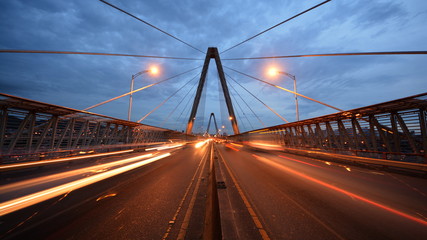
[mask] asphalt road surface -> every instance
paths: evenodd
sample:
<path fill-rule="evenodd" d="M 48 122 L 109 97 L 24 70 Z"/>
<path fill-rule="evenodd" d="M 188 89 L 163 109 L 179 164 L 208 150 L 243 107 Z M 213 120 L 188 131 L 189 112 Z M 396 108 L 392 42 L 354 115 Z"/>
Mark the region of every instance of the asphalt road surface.
<path fill-rule="evenodd" d="M 60 194 L 25 207 L 13 209 L 0 217 L 0 238 L 9 239 L 201 239 L 203 235 L 208 194 L 210 170 L 210 160 L 214 161 L 220 218 L 223 239 L 427 239 L 427 178 L 411 176 L 297 156 L 277 151 L 259 151 L 237 144 L 208 142 L 199 145 L 191 144 L 171 149 L 151 151 L 152 155 L 144 156 L 149 152 L 135 152 L 89 161 L 84 164 L 52 166 L 31 171 L 21 171 L 3 176 L 0 191 L 1 208 L 6 203 L 62 187 L 66 189 Z M 79 185 L 81 180 L 90 179 L 87 184 Z M 104 175 L 103 179 L 94 179 Z"/>

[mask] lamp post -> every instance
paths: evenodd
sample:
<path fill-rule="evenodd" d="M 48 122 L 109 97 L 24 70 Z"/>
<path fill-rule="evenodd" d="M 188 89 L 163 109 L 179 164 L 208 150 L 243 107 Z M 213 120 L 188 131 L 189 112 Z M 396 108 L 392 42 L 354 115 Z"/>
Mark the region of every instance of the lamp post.
<path fill-rule="evenodd" d="M 299 110 L 297 94 L 296 94 L 297 92 L 296 77 L 293 75 L 283 71 L 278 71 L 278 70 L 274 68 L 270 68 L 268 71 L 268 73 L 272 76 L 279 74 L 285 75 L 292 79 L 294 82 L 294 91 L 295 95 L 296 113 L 296 120 L 299 121 Z"/>
<path fill-rule="evenodd" d="M 135 78 L 141 75 L 149 72 L 153 74 L 157 74 L 158 73 L 158 69 L 157 67 L 153 67 L 147 70 L 144 70 L 132 75 L 131 83 L 130 88 L 129 109 L 128 107 L 128 121 L 130 121 L 131 117 L 132 107 L 133 97 L 134 83 Z"/>

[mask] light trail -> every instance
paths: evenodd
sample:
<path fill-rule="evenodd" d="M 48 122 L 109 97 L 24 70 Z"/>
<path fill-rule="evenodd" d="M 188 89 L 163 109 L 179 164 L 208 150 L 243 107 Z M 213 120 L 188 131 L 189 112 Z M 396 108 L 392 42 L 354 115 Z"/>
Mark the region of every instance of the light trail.
<path fill-rule="evenodd" d="M 65 184 L 45 190 L 32 194 L 8 201 L 4 202 L 0 204 L 0 217 L 5 215 L 24 208 L 44 201 L 70 192 L 75 190 L 100 181 L 119 174 L 132 170 L 150 163 L 154 162 L 171 155 L 170 153 L 166 153 L 146 160 L 145 161 L 141 161 L 125 166 L 119 168 L 82 179 Z M 145 155 L 132 158 L 135 160 L 139 158 L 144 159 Z"/>
<path fill-rule="evenodd" d="M 226 147 L 231 149 L 235 151 L 240 151 L 240 150 L 234 147 L 229 144 L 225 144 Z"/>
<path fill-rule="evenodd" d="M 110 168 L 117 167 L 117 166 L 143 159 L 144 158 L 148 158 L 154 156 L 153 152 L 148 154 L 142 155 L 121 160 L 89 167 L 83 168 L 78 169 L 50 175 L 31 179 L 5 185 L 0 187 L 0 194 L 4 194 L 13 191 L 22 190 L 20 189 L 35 187 L 35 186 L 61 180 L 68 178 L 73 177 L 87 173 L 98 173 L 106 171 Z"/>
<path fill-rule="evenodd" d="M 278 156 L 281 157 L 281 158 L 297 162 L 308 165 L 320 168 L 324 168 L 313 164 L 298 160 L 291 158 L 281 155 Z"/>
<path fill-rule="evenodd" d="M 204 145 L 210 140 L 208 138 L 207 140 L 201 141 L 195 144 L 195 148 L 200 148 Z"/>
<path fill-rule="evenodd" d="M 26 163 L 8 164 L 0 166 L 0 171 L 5 171 L 18 169 L 32 167 L 36 167 L 51 164 L 70 161 L 96 157 L 113 155 L 132 152 L 135 150 L 121 150 L 123 151 L 119 151 L 104 153 L 95 154 L 79 156 L 74 157 L 62 158 L 51 160 L 47 160 L 30 162 Z"/>
<path fill-rule="evenodd" d="M 144 150 L 147 151 L 158 150 L 161 151 L 159 150 L 171 149 L 180 147 L 184 145 L 185 144 L 173 144 L 171 145 L 163 145 L 158 147 L 148 148 Z"/>
<path fill-rule="evenodd" d="M 425 226 L 427 226 L 427 221 L 413 216 L 395 209 L 377 202 L 348 191 L 330 184 L 312 177 L 294 170 L 288 167 L 282 165 L 266 158 L 253 154 L 252 156 L 261 161 L 277 169 L 291 173 L 305 179 L 322 186 L 335 191 L 346 195 L 352 198 L 357 199 L 361 201 L 377 207 L 399 216 L 403 217 L 409 220 L 416 222 Z"/>
<path fill-rule="evenodd" d="M 281 145 L 275 144 L 266 143 L 260 142 L 252 141 L 250 142 L 246 142 L 245 144 L 255 148 L 266 150 L 279 150 L 277 151 L 283 150 L 283 147 Z"/>
<path fill-rule="evenodd" d="M 243 147 L 243 145 L 234 143 L 229 143 L 232 145 L 240 147 Z"/>

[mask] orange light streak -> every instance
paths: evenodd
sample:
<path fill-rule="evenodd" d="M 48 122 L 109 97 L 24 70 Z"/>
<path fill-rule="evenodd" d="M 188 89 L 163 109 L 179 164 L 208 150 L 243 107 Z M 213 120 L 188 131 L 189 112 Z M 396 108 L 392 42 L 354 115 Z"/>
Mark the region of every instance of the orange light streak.
<path fill-rule="evenodd" d="M 225 146 L 235 151 L 240 151 L 240 150 L 233 147 L 229 144 L 226 144 Z"/>
<path fill-rule="evenodd" d="M 262 142 L 258 142 L 252 141 L 254 142 L 247 142 L 247 146 L 248 145 L 252 147 L 258 148 L 266 150 L 281 150 L 283 149 L 280 145 L 276 144 L 271 144 Z"/>
<path fill-rule="evenodd" d="M 98 197 L 96 200 L 97 202 L 103 199 L 116 196 L 118 194 L 115 193 L 111 193 L 113 194 L 109 194 L 102 196 Z"/>
<path fill-rule="evenodd" d="M 34 186 L 51 182 L 87 173 L 99 173 L 104 172 L 109 170 L 109 168 L 115 167 L 124 164 L 129 163 L 140 160 L 146 158 L 152 157 L 154 155 L 151 153 L 147 154 L 116 161 L 89 167 L 82 168 L 74 170 L 50 175 L 31 179 L 5 185 L 0 187 L 0 194 L 4 194 L 8 192 L 19 190 L 25 188 L 29 188 Z"/>
<path fill-rule="evenodd" d="M 312 166 L 320 168 L 322 168 L 322 167 L 309 163 L 302 161 L 291 158 L 281 155 L 279 155 L 279 157 L 289 160 L 301 163 Z"/>
<path fill-rule="evenodd" d="M 0 171 L 4 171 L 16 169 L 29 167 L 33 167 L 50 164 L 69 161 L 95 157 L 112 155 L 125 153 L 132 152 L 134 151 L 132 150 L 122 150 L 124 151 L 120 151 L 103 153 L 88 155 L 79 156 L 66 158 L 62 158 L 51 160 L 36 161 L 32 162 L 26 163 L 8 164 L 0 166 Z"/>
<path fill-rule="evenodd" d="M 0 206 L 0 217 L 7 214 L 24 208 L 44 201 L 49 199 L 55 197 L 62 195 L 77 189 L 100 181 L 108 178 L 134 169 L 156 161 L 171 155 L 170 153 L 166 153 L 146 160 L 145 161 L 141 161 L 125 166 L 109 171 L 105 172 L 92 176 L 55 187 L 32 194 L 22 197 L 1 203 Z"/>
<path fill-rule="evenodd" d="M 184 145 L 182 144 L 174 144 L 170 145 L 165 145 L 157 147 L 151 148 L 149 148 L 145 149 L 145 151 L 160 150 L 170 149 L 180 147 Z"/>
<path fill-rule="evenodd" d="M 369 199 L 348 191 L 319 180 L 304 174 L 282 165 L 274 162 L 268 159 L 252 154 L 256 158 L 262 161 L 275 167 L 291 173 L 298 176 L 318 184 L 346 195 L 359 200 L 377 207 L 397 215 L 413 221 L 423 225 L 427 226 L 427 221 L 424 220 L 405 213 L 382 204 Z"/>
<path fill-rule="evenodd" d="M 229 143 L 235 146 L 242 147 L 243 147 L 243 145 L 234 143 Z"/>
<path fill-rule="evenodd" d="M 195 144 L 195 148 L 199 148 L 206 144 L 209 140 L 210 139 L 203 141 L 202 141 Z"/>

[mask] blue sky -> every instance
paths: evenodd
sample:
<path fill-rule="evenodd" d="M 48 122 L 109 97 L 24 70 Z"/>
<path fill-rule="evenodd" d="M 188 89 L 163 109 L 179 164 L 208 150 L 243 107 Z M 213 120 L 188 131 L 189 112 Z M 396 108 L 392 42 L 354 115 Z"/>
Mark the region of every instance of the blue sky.
<path fill-rule="evenodd" d="M 391 51 L 427 51 L 427 2 L 420 0 L 359 0 L 334 0 L 223 54 L 220 58 L 249 57 L 320 53 Z M 16 0 L 0 2 L 0 49 L 80 51 L 199 58 L 204 60 L 204 55 L 187 46 L 96 0 L 57 1 L 53 0 Z M 137 78 L 135 85 L 139 87 L 164 79 L 201 65 L 203 61 L 174 60 L 122 57 L 39 54 L 18 54 L 0 53 L 0 92 L 78 109 L 82 109 L 127 92 L 132 74 L 146 69 L 154 64 L 161 68 L 161 74 L 155 77 L 146 75 Z M 427 55 L 401 55 L 397 56 L 358 56 L 297 58 L 274 60 L 223 61 L 224 65 L 289 89 L 293 88 L 292 80 L 284 76 L 272 78 L 264 73 L 269 66 L 273 65 L 296 76 L 299 93 L 346 110 L 426 92 L 427 88 Z M 124 1 L 113 0 L 108 1 L 204 51 L 209 47 L 217 47 L 221 51 L 265 29 L 321 2 L 293 0 L 285 1 Z M 178 130 L 184 129 L 194 91 L 189 89 L 197 82 L 197 77 L 142 123 Z M 235 109 L 242 132 L 263 126 L 246 105 L 250 106 L 266 126 L 281 124 L 284 122 L 229 79 L 230 84 L 237 90 L 246 103 L 232 90 Z M 292 94 L 265 85 L 228 70 L 226 72 L 289 121 L 295 121 L 295 107 Z M 132 120 L 136 121 L 149 112 L 192 78 L 201 73 L 199 69 L 175 79 L 135 94 Z M 205 105 L 199 112 L 195 129 L 201 131 L 205 130 L 210 113 L 214 112 L 220 125 L 225 125 L 224 131 L 231 131 L 218 87 L 218 78 L 212 61 L 208 78 Z M 123 119 L 127 119 L 128 97 L 91 110 L 95 112 Z M 305 119 L 336 112 L 321 105 L 300 98 L 300 118 Z"/>

